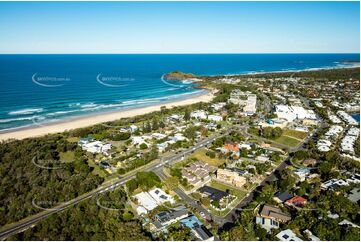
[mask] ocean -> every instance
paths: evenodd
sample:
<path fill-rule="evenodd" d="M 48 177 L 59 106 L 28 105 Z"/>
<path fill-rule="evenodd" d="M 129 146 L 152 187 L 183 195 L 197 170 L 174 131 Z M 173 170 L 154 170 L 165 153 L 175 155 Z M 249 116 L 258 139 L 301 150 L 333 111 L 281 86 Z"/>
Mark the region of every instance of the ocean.
<path fill-rule="evenodd" d="M 194 84 L 190 82 L 168 82 L 162 79 L 162 75 L 175 70 L 193 73 L 197 75 L 240 74 L 260 72 L 306 70 L 311 69 L 345 67 L 352 65 L 343 61 L 359 61 L 359 54 L 138 54 L 100 55 L 0 55 L 0 132 L 61 121 L 71 118 L 116 110 L 135 108 L 164 103 L 187 98 L 191 96 L 203 94 L 204 90 L 192 88 Z"/>

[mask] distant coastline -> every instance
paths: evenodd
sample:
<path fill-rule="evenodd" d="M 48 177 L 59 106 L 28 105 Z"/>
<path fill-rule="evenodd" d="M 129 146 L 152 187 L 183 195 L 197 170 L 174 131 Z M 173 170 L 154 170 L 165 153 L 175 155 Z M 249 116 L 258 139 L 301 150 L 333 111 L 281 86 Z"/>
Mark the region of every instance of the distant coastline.
<path fill-rule="evenodd" d="M 203 77 L 220 77 L 274 73 L 289 73 L 330 69 L 349 68 L 359 68 L 359 55 L 351 54 L 226 54 L 153 55 L 148 55 L 24 55 L 0 55 L 0 64 L 2 68 L 0 75 L 0 133 L 6 133 L 34 127 L 34 122 L 43 125 L 48 125 L 80 118 L 139 108 L 192 98 L 205 92 L 198 82 Z M 35 73 L 40 77 L 45 76 L 70 77 L 70 81 L 58 88 L 49 88 L 40 86 L 30 80 Z M 97 82 L 95 77 L 100 75 L 110 82 L 108 84 L 117 84 L 118 79 L 120 84 L 127 83 L 127 87 L 109 87 Z M 174 72 L 170 79 L 163 77 L 170 72 Z M 72 67 L 78 65 L 77 70 Z"/>
<path fill-rule="evenodd" d="M 105 112 L 94 113 L 92 114 L 69 118 L 64 120 L 52 123 L 37 125 L 35 124 L 30 127 L 17 128 L 13 130 L 0 131 L 0 140 L 15 139 L 22 139 L 67 131 L 73 129 L 86 127 L 98 124 L 117 120 L 123 118 L 131 117 L 160 110 L 161 106 L 171 107 L 188 105 L 200 102 L 210 102 L 214 97 L 216 90 L 209 90 L 200 85 L 196 85 L 191 88 L 202 89 L 203 93 L 195 94 L 187 98 L 176 100 L 169 100 L 169 101 L 141 107 L 131 107 L 127 109 L 117 110 L 112 110 Z M 320 68 L 312 71 L 330 70 L 329 68 Z M 201 78 L 205 76 L 198 76 L 194 75 L 193 78 Z M 333 69 L 343 69 L 344 67 L 332 68 Z M 358 115 L 359 118 L 359 113 L 352 113 L 352 115 Z M 281 72 L 268 72 L 276 74 Z M 174 82 L 181 82 L 179 79 Z M 223 77 L 221 75 L 213 77 Z M 260 74 L 269 74 L 267 73 L 257 73 Z M 296 71 L 287 71 L 291 73 Z M 234 75 L 238 77 L 243 75 Z M 247 76 L 251 74 L 243 74 Z M 303 70 L 306 72 L 310 70 Z"/>

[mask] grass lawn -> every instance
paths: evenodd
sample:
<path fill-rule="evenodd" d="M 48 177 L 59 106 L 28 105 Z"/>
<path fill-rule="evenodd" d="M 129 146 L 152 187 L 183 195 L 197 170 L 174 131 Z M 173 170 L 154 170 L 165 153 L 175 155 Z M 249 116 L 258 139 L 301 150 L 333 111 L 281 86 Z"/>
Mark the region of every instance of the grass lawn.
<path fill-rule="evenodd" d="M 282 136 L 274 140 L 276 142 L 290 147 L 294 147 L 300 144 L 301 142 L 300 140 L 296 139 L 286 136 L 283 136 L 282 134 Z"/>
<path fill-rule="evenodd" d="M 222 217 L 226 216 L 231 210 L 230 208 L 226 208 L 226 209 L 222 211 L 218 211 L 213 208 L 210 206 L 209 209 L 213 215 L 216 215 Z"/>
<path fill-rule="evenodd" d="M 93 172 L 92 170 L 93 174 L 94 174 L 104 178 L 108 176 L 106 172 L 99 167 L 100 166 L 96 164 L 92 159 L 88 159 L 88 161 L 87 161 L 89 166 L 94 168 Z"/>
<path fill-rule="evenodd" d="M 75 143 L 79 141 L 81 139 L 78 137 L 70 137 L 66 139 L 68 142 Z"/>
<path fill-rule="evenodd" d="M 237 196 L 237 197 L 242 199 L 247 193 L 246 191 L 237 189 L 233 187 L 227 185 L 216 181 L 212 181 L 210 185 L 212 187 L 223 191 L 230 190 L 230 193 L 233 195 Z"/>
<path fill-rule="evenodd" d="M 74 161 L 75 157 L 75 155 L 73 151 L 69 151 L 65 152 L 61 152 L 59 153 L 60 159 L 62 162 L 69 163 Z"/>
<path fill-rule="evenodd" d="M 302 140 L 306 138 L 307 137 L 307 133 L 305 132 L 298 131 L 294 130 L 286 129 L 288 130 L 284 130 L 283 135 L 294 137 L 294 138 Z"/>
<path fill-rule="evenodd" d="M 230 194 L 234 195 L 237 197 L 233 202 L 232 200 L 232 205 L 226 209 L 222 211 L 218 211 L 214 209 L 210 206 L 209 208 L 212 213 L 218 216 L 223 217 L 227 215 L 231 210 L 235 206 L 246 196 L 247 192 L 243 190 L 240 190 L 235 188 L 216 181 L 212 181 L 210 185 L 212 187 L 223 191 L 230 190 Z"/>
<path fill-rule="evenodd" d="M 222 164 L 226 162 L 225 161 L 220 159 L 216 157 L 217 158 L 210 158 L 210 157 L 206 155 L 207 149 L 200 149 L 193 153 L 189 158 L 196 158 L 201 161 L 203 161 L 207 163 L 212 166 L 217 166 L 217 167 Z"/>

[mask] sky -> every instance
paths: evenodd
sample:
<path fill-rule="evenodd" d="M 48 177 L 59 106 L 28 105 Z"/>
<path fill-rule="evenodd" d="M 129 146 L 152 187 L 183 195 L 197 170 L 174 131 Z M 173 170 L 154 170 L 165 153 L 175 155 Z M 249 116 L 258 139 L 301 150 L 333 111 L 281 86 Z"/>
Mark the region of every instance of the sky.
<path fill-rule="evenodd" d="M 355 2 L 0 2 L 0 54 L 37 53 L 42 54 L 53 53 L 214 53 L 360 53 L 360 2 Z"/>

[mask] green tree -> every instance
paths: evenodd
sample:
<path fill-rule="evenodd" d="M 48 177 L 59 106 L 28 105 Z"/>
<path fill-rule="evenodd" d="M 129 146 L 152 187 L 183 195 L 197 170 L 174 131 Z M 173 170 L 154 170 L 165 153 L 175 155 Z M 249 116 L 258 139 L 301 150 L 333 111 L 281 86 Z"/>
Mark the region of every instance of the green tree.
<path fill-rule="evenodd" d="M 189 109 L 186 109 L 184 115 L 184 120 L 188 121 L 189 119 L 190 121 L 190 117 L 191 118 Z"/>
<path fill-rule="evenodd" d="M 141 147 L 139 148 L 143 150 L 148 148 L 147 144 L 143 143 L 142 144 L 141 143 L 139 147 Z"/>
<path fill-rule="evenodd" d="M 121 132 L 111 137 L 114 141 L 126 140 L 130 138 L 130 133 L 126 132 Z"/>
<path fill-rule="evenodd" d="M 179 179 L 177 177 L 171 176 L 173 177 L 168 177 L 165 182 L 166 187 L 170 190 L 173 190 L 177 188 L 179 184 Z"/>
<path fill-rule="evenodd" d="M 279 127 L 277 127 L 273 129 L 272 132 L 272 136 L 273 138 L 277 138 L 281 136 L 282 136 L 283 130 Z"/>

